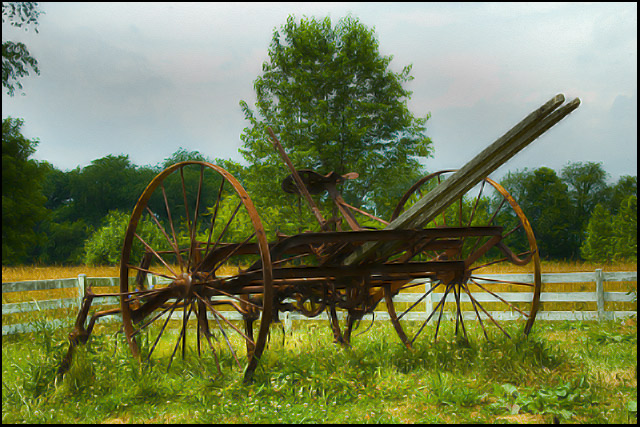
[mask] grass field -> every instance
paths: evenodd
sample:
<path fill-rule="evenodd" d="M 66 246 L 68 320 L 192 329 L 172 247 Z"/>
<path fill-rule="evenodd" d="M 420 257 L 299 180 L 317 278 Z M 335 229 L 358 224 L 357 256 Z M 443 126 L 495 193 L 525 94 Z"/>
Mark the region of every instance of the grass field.
<path fill-rule="evenodd" d="M 2 411 L 3 423 L 80 422 L 130 422 L 179 423 L 188 422 L 243 423 L 394 423 L 403 422 L 446 423 L 550 423 L 555 421 L 586 423 L 635 423 L 637 415 L 637 320 L 629 319 L 623 322 L 594 323 L 582 322 L 538 322 L 528 339 L 518 338 L 511 340 L 497 334 L 486 341 L 477 327 L 470 327 L 470 344 L 450 338 L 438 339 L 437 343 L 423 342 L 412 352 L 402 346 L 388 323 L 376 323 L 368 333 L 354 338 L 352 347 L 348 349 L 333 345 L 327 323 L 308 321 L 294 325 L 293 331 L 283 338 L 275 330 L 252 385 L 242 385 L 240 373 L 223 368 L 223 376 L 217 375 L 211 355 L 199 358 L 192 352 L 183 360 L 177 357 L 168 373 L 161 362 L 152 368 L 140 368 L 120 338 L 114 339 L 108 327 L 98 332 L 88 346 L 80 347 L 72 370 L 61 380 L 56 380 L 56 367 L 65 349 L 65 332 L 45 329 L 30 335 L 2 337 L 3 374 Z"/>
<path fill-rule="evenodd" d="M 415 351 L 406 350 L 388 322 L 376 322 L 367 333 L 354 337 L 351 349 L 334 345 L 328 322 L 295 322 L 291 333 L 283 334 L 276 326 L 252 384 L 242 385 L 242 372 L 223 361 L 221 376 L 210 353 L 198 358 L 192 348 L 184 360 L 177 356 L 167 372 L 170 349 L 158 352 L 162 356 L 153 367 L 140 366 L 131 355 L 122 335 L 115 335 L 118 324 L 98 325 L 88 345 L 79 347 L 71 371 L 63 378 L 56 378 L 57 365 L 66 351 L 68 330 L 52 330 L 42 321 L 36 333 L 3 337 L 2 354 L 3 368 L 2 423 L 33 423 L 52 422 L 95 423 L 146 422 L 161 423 L 204 422 L 227 423 L 467 423 L 546 423 L 557 422 L 590 423 L 635 423 L 637 419 L 637 318 L 614 322 L 536 322 L 529 338 L 507 339 L 498 331 L 486 341 L 478 325 L 469 324 L 469 344 L 454 339 L 454 322 L 446 322 L 436 344 L 428 340 L 417 343 Z M 117 277 L 118 268 L 29 268 L 3 269 L 3 281 L 35 280 L 74 277 L 81 273 L 96 277 Z M 556 263 L 543 265 L 543 272 L 592 271 L 599 267 L 607 271 L 636 271 L 636 263 L 607 266 Z M 521 337 L 518 323 L 506 326 L 513 337 Z"/>

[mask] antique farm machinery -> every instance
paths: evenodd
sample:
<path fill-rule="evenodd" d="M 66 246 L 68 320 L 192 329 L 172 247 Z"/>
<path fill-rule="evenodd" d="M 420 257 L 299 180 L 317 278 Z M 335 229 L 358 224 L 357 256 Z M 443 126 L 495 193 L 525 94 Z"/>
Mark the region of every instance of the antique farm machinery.
<path fill-rule="evenodd" d="M 437 340 L 443 317 L 455 322 L 455 333 L 467 337 L 465 322 L 477 321 L 486 337 L 489 329 L 508 334 L 502 325 L 505 320 L 522 321 L 525 335 L 532 329 L 540 301 L 541 275 L 536 241 L 529 222 L 515 200 L 488 175 L 579 106 L 579 98 L 564 104 L 564 95 L 557 95 L 515 126 L 459 170 L 432 173 L 416 183 L 400 201 L 389 223 L 345 203 L 336 186 L 358 175 L 296 170 L 270 128 L 271 141 L 292 173 L 282 183 L 283 190 L 303 196 L 320 225 L 320 231 L 281 236 L 269 243 L 259 215 L 247 193 L 233 176 L 217 165 L 198 161 L 180 162 L 159 173 L 147 186 L 133 210 L 123 245 L 120 268 L 120 292 L 100 295 L 88 290 L 70 338 L 70 347 L 59 372 L 68 370 L 75 346 L 87 340 L 98 317 L 120 314 L 122 329 L 133 355 L 145 362 L 168 357 L 169 367 L 179 347 L 184 358 L 185 351 L 211 352 L 219 372 L 225 367 L 243 368 L 245 381 L 251 378 L 264 351 L 271 324 L 279 320 L 280 313 L 291 311 L 311 318 L 326 312 L 335 341 L 348 346 L 355 323 L 382 303 L 401 341 L 410 348 L 417 339 Z M 520 265 L 526 273 L 518 281 L 482 278 L 483 268 L 500 263 Z M 327 191 L 343 218 L 324 219 L 311 195 Z M 95 312 L 86 324 L 93 298 L 106 296 L 118 297 L 121 307 Z M 356 219 L 359 214 L 378 220 L 380 229 L 363 228 Z M 435 298 L 427 307 L 425 301 Z"/>

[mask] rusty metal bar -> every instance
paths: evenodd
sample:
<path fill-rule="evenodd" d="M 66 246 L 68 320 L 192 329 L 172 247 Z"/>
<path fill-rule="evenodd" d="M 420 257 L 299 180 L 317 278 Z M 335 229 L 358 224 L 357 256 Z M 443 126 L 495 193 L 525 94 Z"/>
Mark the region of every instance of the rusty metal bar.
<path fill-rule="evenodd" d="M 454 201 L 481 181 L 492 172 L 569 114 L 579 106 L 581 100 L 577 98 L 558 109 L 565 99 L 563 95 L 559 94 L 533 112 L 492 144 L 480 153 L 448 179 L 438 185 L 410 208 L 399 216 L 388 225 L 385 229 L 396 229 L 421 228 L 443 211 Z M 368 258 L 375 252 L 382 253 L 394 252 L 395 244 L 382 244 L 382 242 L 370 242 L 357 250 L 344 261 L 344 265 L 355 265 Z"/>
<path fill-rule="evenodd" d="M 323 217 L 308 191 L 302 180 L 298 174 L 295 168 L 286 154 L 278 139 L 276 137 L 271 127 L 267 127 L 267 130 L 271 138 L 271 142 L 285 163 L 291 171 L 296 185 L 308 204 L 312 212 L 318 221 L 323 230 L 328 231 L 329 229 L 327 222 Z"/>

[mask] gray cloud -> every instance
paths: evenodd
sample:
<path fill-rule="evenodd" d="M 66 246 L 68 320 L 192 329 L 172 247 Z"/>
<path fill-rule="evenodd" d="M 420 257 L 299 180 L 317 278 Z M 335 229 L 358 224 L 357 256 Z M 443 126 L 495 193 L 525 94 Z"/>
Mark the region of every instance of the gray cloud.
<path fill-rule="evenodd" d="M 432 114 L 427 131 L 436 144 L 435 157 L 426 161 L 429 169 L 459 167 L 556 92 L 583 99 L 582 107 L 498 171 L 498 175 L 515 168 L 546 166 L 558 169 L 571 161 L 600 161 L 613 178 L 637 172 L 637 6 L 633 4 L 506 4 L 338 3 L 212 4 L 44 3 L 39 34 L 3 30 L 3 37 L 25 41 L 40 64 L 41 76 L 23 79 L 26 96 L 3 97 L 3 116 L 24 117 L 26 137 L 41 139 L 36 156 L 64 169 L 87 165 L 90 161 L 108 154 L 129 154 L 135 164 L 157 164 L 181 146 L 212 157 L 242 160 L 237 151 L 245 122 L 238 104 L 241 98 L 254 105 L 253 83 L 266 59 L 273 29 L 283 24 L 289 14 L 339 18 L 350 12 L 366 25 L 375 28 L 383 55 L 393 55 L 392 68 L 398 71 L 411 62 L 415 79 L 407 85 L 414 95 L 408 105 L 416 115 Z"/>

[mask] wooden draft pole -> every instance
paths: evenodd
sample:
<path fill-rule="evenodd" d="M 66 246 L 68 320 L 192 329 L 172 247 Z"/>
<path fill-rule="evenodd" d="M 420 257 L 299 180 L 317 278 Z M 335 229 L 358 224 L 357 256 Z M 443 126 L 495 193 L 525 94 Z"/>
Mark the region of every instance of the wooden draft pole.
<path fill-rule="evenodd" d="M 405 229 L 422 228 L 455 201 L 545 132 L 577 108 L 580 104 L 580 99 L 576 98 L 560 108 L 565 100 L 564 94 L 558 94 L 525 118 L 475 157 L 446 180 L 439 184 L 422 198 L 388 225 L 385 229 Z M 356 265 L 364 261 L 380 257 L 393 252 L 398 243 L 379 242 L 369 242 L 356 249 L 342 264 L 349 266 Z"/>
<path fill-rule="evenodd" d="M 311 196 L 294 166 L 284 151 L 281 144 L 270 126 L 266 128 L 271 138 L 272 144 L 282 159 L 289 168 L 295 184 L 300 194 L 304 197 L 312 212 L 320 224 L 322 231 L 330 231 L 327 222 L 322 215 L 319 209 L 311 197 Z"/>

